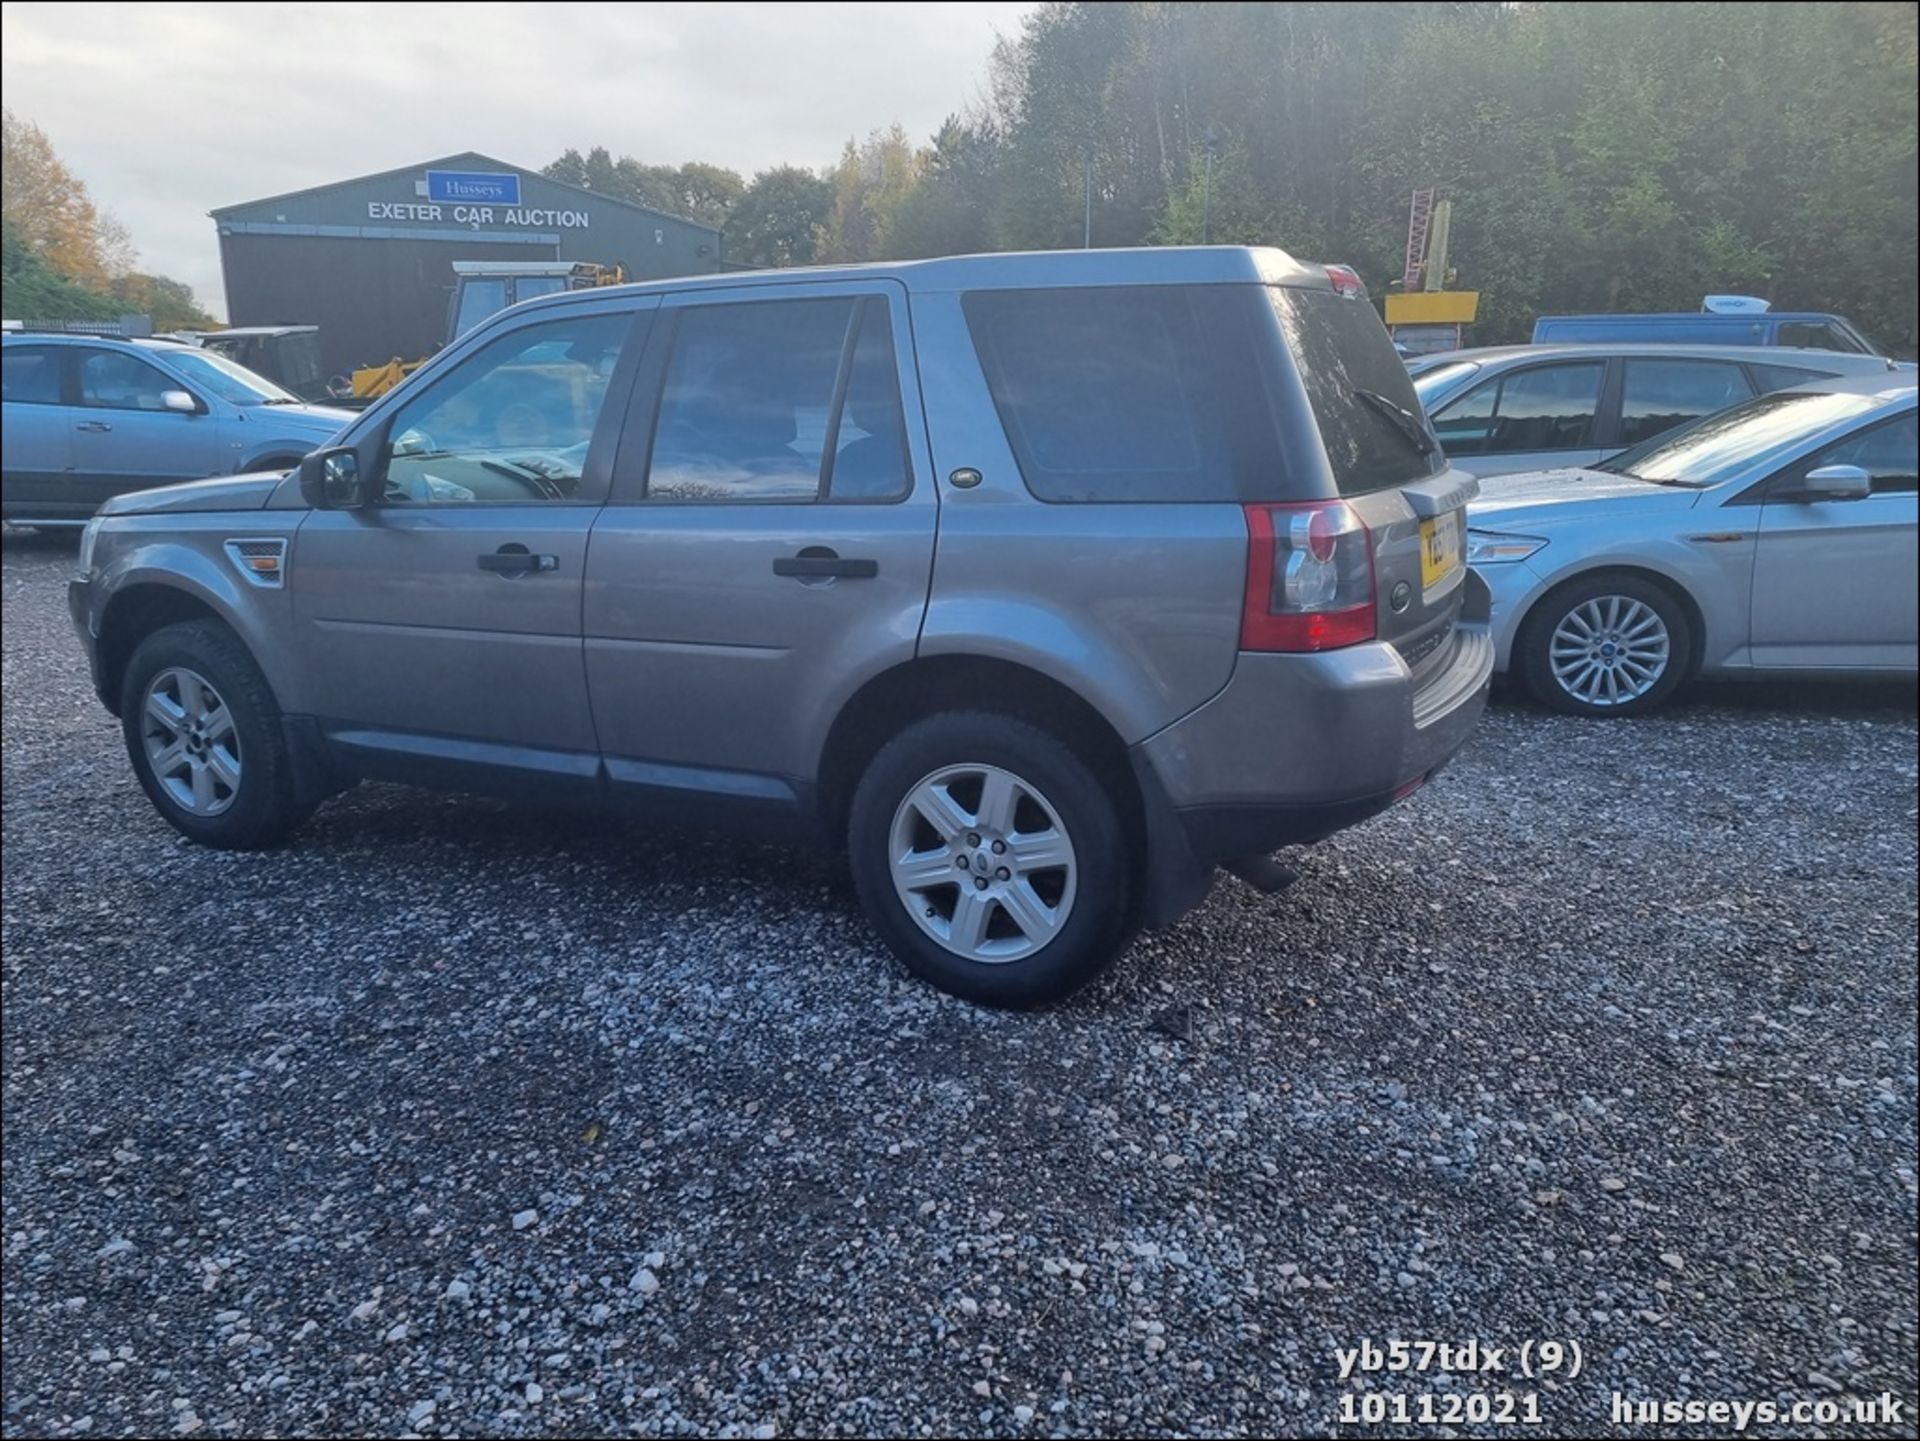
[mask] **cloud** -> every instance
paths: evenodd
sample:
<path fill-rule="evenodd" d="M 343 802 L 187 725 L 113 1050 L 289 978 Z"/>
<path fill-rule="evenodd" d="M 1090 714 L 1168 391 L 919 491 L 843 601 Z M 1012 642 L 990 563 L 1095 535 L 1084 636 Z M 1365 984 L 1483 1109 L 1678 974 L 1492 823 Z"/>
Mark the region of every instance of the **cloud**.
<path fill-rule="evenodd" d="M 620 6 L 347 4 L 192 6 L 7 4 L 0 20 L 0 84 L 15 116 L 39 124 L 94 197 L 129 226 L 144 269 L 182 278 L 217 311 L 223 299 L 211 209 L 472 149 L 536 169 L 567 148 L 600 144 L 654 164 L 704 159 L 750 172 L 775 164 L 830 165 L 845 140 L 899 120 L 917 138 L 983 96 L 995 33 L 1014 35 L 1031 3 Z"/>

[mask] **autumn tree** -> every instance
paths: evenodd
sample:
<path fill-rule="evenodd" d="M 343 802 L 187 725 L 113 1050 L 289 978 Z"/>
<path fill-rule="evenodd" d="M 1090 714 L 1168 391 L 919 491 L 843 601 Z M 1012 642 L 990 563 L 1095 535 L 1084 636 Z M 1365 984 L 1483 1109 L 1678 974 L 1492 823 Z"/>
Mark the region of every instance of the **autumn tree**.
<path fill-rule="evenodd" d="M 134 254 L 124 227 L 97 207 L 84 183 L 59 159 L 43 130 L 4 111 L 4 152 L 0 159 L 0 212 L 26 245 L 54 271 L 91 289 L 102 290 L 113 276 L 131 269 Z"/>

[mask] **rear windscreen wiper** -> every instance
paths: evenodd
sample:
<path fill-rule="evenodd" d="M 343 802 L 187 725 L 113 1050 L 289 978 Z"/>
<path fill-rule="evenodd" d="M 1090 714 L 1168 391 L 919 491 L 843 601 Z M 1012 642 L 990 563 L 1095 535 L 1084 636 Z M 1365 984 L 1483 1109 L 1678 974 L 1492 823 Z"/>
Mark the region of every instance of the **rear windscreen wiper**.
<path fill-rule="evenodd" d="M 1396 430 L 1415 447 L 1422 456 L 1431 455 L 1437 448 L 1437 444 L 1417 416 L 1386 396 L 1375 391 L 1356 387 L 1353 393 L 1394 424 Z"/>

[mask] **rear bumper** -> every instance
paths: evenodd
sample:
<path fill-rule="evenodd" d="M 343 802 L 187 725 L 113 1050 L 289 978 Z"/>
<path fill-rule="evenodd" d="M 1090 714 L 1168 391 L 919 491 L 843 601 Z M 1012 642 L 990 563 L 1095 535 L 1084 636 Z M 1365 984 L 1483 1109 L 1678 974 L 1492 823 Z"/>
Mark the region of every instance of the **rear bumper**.
<path fill-rule="evenodd" d="M 1439 771 L 1464 744 L 1484 707 L 1494 662 L 1487 587 L 1472 571 L 1447 663 L 1417 681 L 1396 650 L 1382 642 L 1311 655 L 1241 654 L 1229 684 L 1206 705 L 1136 747 L 1138 759 L 1158 780 L 1193 861 L 1205 866 L 1322 838 L 1382 811 Z"/>

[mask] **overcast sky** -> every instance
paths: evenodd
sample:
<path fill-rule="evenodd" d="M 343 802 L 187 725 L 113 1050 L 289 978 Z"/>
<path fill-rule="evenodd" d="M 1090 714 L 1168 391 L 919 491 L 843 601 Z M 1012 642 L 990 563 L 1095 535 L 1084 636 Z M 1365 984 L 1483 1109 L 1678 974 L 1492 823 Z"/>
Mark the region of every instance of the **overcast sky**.
<path fill-rule="evenodd" d="M 210 209 L 469 150 L 537 169 L 568 147 L 604 146 L 654 164 L 706 159 L 747 173 L 775 164 L 830 165 L 845 140 L 899 120 L 917 140 L 983 94 L 995 32 L 1016 36 L 1028 4 L 278 4 L 145 5 L 7 3 L 0 7 L 0 88 L 14 116 L 38 124 L 99 203 L 128 225 L 143 269 L 184 279 L 214 311 L 225 308 Z"/>

